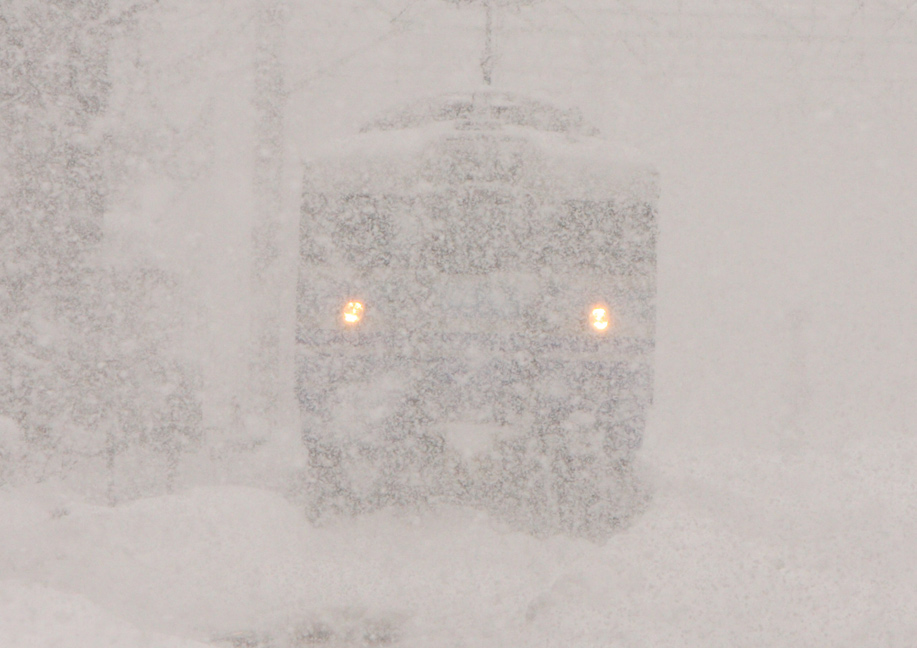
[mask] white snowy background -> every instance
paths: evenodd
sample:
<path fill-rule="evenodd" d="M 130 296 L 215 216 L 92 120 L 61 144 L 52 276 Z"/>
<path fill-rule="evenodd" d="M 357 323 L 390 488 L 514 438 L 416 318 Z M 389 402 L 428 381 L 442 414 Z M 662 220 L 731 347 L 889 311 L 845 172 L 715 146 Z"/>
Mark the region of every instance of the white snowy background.
<path fill-rule="evenodd" d="M 334 632 L 325 645 L 486 646 L 913 646 L 917 635 L 917 335 L 917 189 L 917 5 L 907 0 L 755 0 L 545 1 L 498 16 L 495 86 L 576 107 L 605 133 L 629 141 L 655 161 L 661 173 L 656 394 L 642 453 L 642 468 L 656 493 L 647 513 L 604 545 L 504 532 L 471 511 L 442 511 L 418 519 L 383 513 L 316 529 L 281 494 L 283 470 L 296 468 L 294 416 L 282 413 L 268 431 L 245 399 L 252 311 L 251 252 L 258 136 L 254 66 L 259 2 L 244 0 L 65 2 L 11 0 L 0 7 L 2 77 L 20 85 L 66 84 L 81 38 L 99 53 L 109 89 L 103 108 L 78 107 L 83 123 L 3 89 L 3 219 L 10 218 L 27 175 L 11 161 L 16 120 L 30 110 L 79 146 L 96 146 L 105 197 L 101 242 L 90 256 L 99 267 L 157 268 L 175 279 L 177 297 L 152 309 L 170 325 L 169 352 L 201 370 L 202 440 L 172 465 L 171 492 L 111 504 L 98 490 L 105 461 L 76 465 L 25 452 L 35 445 L 5 411 L 0 436 L 4 458 L 0 496 L 0 646 L 197 646 L 248 631 L 283 646 L 318 641 L 315 627 Z M 280 217 L 281 267 L 295 257 L 301 161 L 401 101 L 480 86 L 481 11 L 438 0 L 286 1 L 282 15 L 283 176 Z M 75 454 L 100 431 L 73 427 L 54 432 L 52 416 L 47 431 Z M 18 46 L 10 28 L 40 19 L 32 45 Z M 3 248 L 5 273 L 13 277 L 22 249 Z M 5 360 L 20 341 L 4 321 Z M 54 317 L 40 320 L 54 338 Z M 149 462 L 136 470 L 166 470 Z"/>

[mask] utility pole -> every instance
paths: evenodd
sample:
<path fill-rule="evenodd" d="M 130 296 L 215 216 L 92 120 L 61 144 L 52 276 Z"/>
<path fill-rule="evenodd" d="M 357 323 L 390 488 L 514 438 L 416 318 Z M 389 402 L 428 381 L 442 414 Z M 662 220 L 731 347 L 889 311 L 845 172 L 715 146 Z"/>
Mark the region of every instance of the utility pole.
<path fill-rule="evenodd" d="M 488 86 L 492 84 L 492 77 L 495 61 L 495 57 L 493 39 L 493 15 L 492 4 L 490 0 L 483 0 L 485 8 L 485 41 L 481 64 L 484 82 Z"/>
<path fill-rule="evenodd" d="M 452 4 L 461 5 L 471 4 L 483 6 L 485 15 L 484 42 L 484 48 L 480 64 L 482 70 L 484 83 L 488 86 L 492 84 L 492 80 L 496 59 L 496 52 L 494 40 L 494 7 L 513 7 L 517 8 L 534 4 L 540 0 L 446 0 Z"/>

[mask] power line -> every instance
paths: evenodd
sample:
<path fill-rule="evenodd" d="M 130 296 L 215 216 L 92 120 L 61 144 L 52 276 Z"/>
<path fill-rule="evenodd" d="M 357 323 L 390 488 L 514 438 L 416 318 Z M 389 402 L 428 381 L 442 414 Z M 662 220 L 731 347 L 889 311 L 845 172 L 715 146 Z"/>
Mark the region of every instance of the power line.
<path fill-rule="evenodd" d="M 385 12 L 392 17 L 390 21 L 391 26 L 387 31 L 375 39 L 364 45 L 356 48 L 337 58 L 330 63 L 296 84 L 291 86 L 285 95 L 288 97 L 302 90 L 318 79 L 323 77 L 365 53 L 371 51 L 385 42 L 405 32 L 408 25 L 404 20 L 406 14 L 424 0 L 411 0 L 398 12 L 393 16 Z"/>

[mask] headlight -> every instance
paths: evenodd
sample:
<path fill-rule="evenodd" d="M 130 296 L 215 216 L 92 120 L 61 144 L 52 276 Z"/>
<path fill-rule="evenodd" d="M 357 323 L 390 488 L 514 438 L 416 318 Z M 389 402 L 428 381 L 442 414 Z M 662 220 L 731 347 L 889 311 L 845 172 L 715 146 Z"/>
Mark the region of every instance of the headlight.
<path fill-rule="evenodd" d="M 595 305 L 591 310 L 589 317 L 590 326 L 595 330 L 599 332 L 604 332 L 610 328 L 612 320 L 610 311 L 605 305 Z"/>
<path fill-rule="evenodd" d="M 362 303 L 358 301 L 351 301 L 346 304 L 342 311 L 342 319 L 346 326 L 353 326 L 359 323 L 363 317 L 364 307 Z"/>

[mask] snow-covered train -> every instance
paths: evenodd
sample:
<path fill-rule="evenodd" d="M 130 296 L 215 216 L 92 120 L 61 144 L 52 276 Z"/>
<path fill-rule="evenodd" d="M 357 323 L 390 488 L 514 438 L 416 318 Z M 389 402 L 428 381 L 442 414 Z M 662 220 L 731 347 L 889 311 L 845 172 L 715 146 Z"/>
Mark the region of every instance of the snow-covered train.
<path fill-rule="evenodd" d="M 575 113 L 517 96 L 489 91 L 424 100 L 381 116 L 358 135 L 307 167 L 302 203 L 297 334 L 297 390 L 310 462 L 306 490 L 311 514 L 367 511 L 386 506 L 446 502 L 479 507 L 538 534 L 561 532 L 601 539 L 614 530 L 643 501 L 632 467 L 652 399 L 655 310 L 656 173 L 650 165 L 600 136 Z"/>

